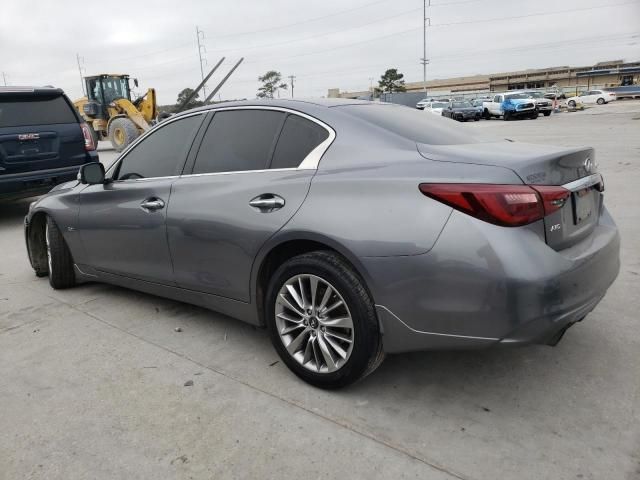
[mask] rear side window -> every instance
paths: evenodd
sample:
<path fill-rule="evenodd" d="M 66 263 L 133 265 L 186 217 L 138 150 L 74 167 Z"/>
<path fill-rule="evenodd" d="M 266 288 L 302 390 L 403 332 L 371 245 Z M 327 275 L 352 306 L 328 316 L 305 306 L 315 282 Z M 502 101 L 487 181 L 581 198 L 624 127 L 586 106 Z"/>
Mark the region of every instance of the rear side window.
<path fill-rule="evenodd" d="M 63 96 L 40 96 L 24 95 L 22 96 L 12 96 L 9 98 L 0 97 L 0 127 L 11 127 L 37 125 L 79 123 L 72 109 Z"/>
<path fill-rule="evenodd" d="M 133 148 L 123 159 L 117 175 L 117 180 L 130 180 L 144 178 L 173 176 L 179 174 L 204 114 L 188 117 L 168 123 L 149 135 Z"/>
<path fill-rule="evenodd" d="M 285 114 L 279 111 L 259 110 L 229 110 L 215 113 L 214 117 L 202 141 L 193 170 L 194 174 L 255 170 L 266 169 L 272 153 L 276 136 L 282 125 Z"/>
<path fill-rule="evenodd" d="M 292 114 L 287 117 L 282 131 L 278 140 L 271 164 L 271 169 L 284 168 L 296 168 L 312 150 L 328 138 L 329 134 L 326 129 L 315 123 L 300 116 Z"/>
<path fill-rule="evenodd" d="M 352 105 L 336 107 L 352 115 L 417 143 L 437 145 L 448 145 L 477 143 L 481 141 L 458 128 L 458 124 L 444 120 L 440 116 L 430 115 L 425 115 L 417 109 L 402 106 L 387 104 L 366 104 L 362 105 Z"/>

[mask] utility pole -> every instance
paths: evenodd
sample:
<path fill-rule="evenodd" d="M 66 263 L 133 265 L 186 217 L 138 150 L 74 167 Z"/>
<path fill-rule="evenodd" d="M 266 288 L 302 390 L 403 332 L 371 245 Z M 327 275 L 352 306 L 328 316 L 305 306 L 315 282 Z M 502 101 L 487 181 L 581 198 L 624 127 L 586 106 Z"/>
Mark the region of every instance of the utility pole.
<path fill-rule="evenodd" d="M 81 57 L 77 52 L 76 56 L 79 73 L 83 95 L 87 95 L 85 88 L 83 77 L 83 69 L 82 65 L 84 62 L 84 57 Z"/>
<path fill-rule="evenodd" d="M 197 42 L 199 58 L 201 74 L 201 78 L 204 82 L 204 75 L 203 64 L 206 64 L 207 62 L 206 58 L 202 58 L 203 48 L 206 55 L 206 46 L 201 44 L 201 40 L 204 40 L 205 36 L 204 31 L 200 30 L 198 26 L 196 26 Z M 203 94 L 206 99 L 206 95 L 207 97 L 206 88 L 206 84 L 203 87 Z"/>
<path fill-rule="evenodd" d="M 427 21 L 429 26 L 431 26 L 430 22 L 430 18 L 427 17 L 427 7 L 430 7 L 430 0 L 423 0 L 423 57 L 420 59 L 423 66 L 423 90 L 426 98 L 427 91 L 426 74 L 426 67 L 429 62 L 426 55 L 426 33 Z"/>
<path fill-rule="evenodd" d="M 6 75 L 4 71 L 2 73 L 4 84 L 4 86 L 8 86 L 7 85 Z"/>
<path fill-rule="evenodd" d="M 296 77 L 295 75 L 289 75 L 288 78 L 290 79 L 291 91 L 291 98 L 294 98 L 294 81 Z"/>

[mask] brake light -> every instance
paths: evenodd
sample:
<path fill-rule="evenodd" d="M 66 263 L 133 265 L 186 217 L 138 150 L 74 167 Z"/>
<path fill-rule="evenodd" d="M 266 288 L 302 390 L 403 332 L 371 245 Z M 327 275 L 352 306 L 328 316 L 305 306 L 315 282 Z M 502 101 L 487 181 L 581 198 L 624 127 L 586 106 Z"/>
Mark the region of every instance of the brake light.
<path fill-rule="evenodd" d="M 85 146 L 86 151 L 92 151 L 96 149 L 96 147 L 93 136 L 92 135 L 89 126 L 85 123 L 81 123 L 81 127 L 83 134 Z"/>
<path fill-rule="evenodd" d="M 568 197 L 571 193 L 562 187 L 552 186 L 533 187 L 525 185 L 462 184 L 430 184 L 424 183 L 419 185 L 419 189 L 425 195 L 481 220 L 497 225 L 511 227 L 526 225 L 541 219 L 545 216 L 561 208 Z"/>

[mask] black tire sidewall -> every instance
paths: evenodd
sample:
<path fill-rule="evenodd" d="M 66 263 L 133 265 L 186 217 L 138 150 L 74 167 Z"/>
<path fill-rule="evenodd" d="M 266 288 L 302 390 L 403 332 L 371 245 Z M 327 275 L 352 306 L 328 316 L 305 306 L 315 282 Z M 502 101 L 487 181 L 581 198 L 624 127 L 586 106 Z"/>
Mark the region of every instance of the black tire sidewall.
<path fill-rule="evenodd" d="M 371 365 L 378 350 L 380 339 L 375 308 L 361 280 L 340 257 L 328 252 L 315 252 L 292 258 L 277 269 L 270 282 L 265 300 L 265 321 L 272 343 L 283 362 L 299 377 L 305 381 L 321 388 L 338 388 L 354 382 L 364 376 Z M 281 287 L 290 278 L 302 274 L 310 274 L 315 275 L 329 282 L 340 294 L 346 303 L 352 318 L 354 329 L 354 345 L 350 356 L 345 365 L 335 372 L 320 374 L 307 369 L 298 363 L 287 351 L 279 335 L 275 321 L 275 301 Z"/>

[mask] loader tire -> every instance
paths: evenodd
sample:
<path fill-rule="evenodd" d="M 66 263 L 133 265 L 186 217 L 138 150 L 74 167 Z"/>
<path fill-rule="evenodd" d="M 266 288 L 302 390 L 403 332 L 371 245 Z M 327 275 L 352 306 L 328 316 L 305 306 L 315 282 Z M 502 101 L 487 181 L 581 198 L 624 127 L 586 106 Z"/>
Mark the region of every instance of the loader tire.
<path fill-rule="evenodd" d="M 114 149 L 118 152 L 120 152 L 133 142 L 139 135 L 136 125 L 128 118 L 117 118 L 113 120 L 109 126 L 109 138 Z"/>

